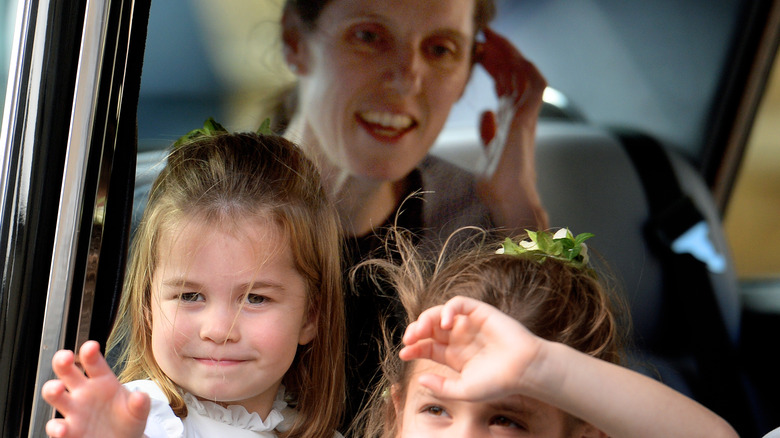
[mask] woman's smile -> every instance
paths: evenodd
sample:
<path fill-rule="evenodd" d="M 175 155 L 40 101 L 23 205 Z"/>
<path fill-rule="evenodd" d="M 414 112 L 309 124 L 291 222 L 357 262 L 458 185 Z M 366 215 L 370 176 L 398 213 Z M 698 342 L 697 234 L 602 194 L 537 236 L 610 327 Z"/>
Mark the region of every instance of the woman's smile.
<path fill-rule="evenodd" d="M 356 116 L 357 121 L 373 136 L 379 140 L 394 140 L 399 138 L 413 129 L 417 126 L 417 122 L 410 116 L 405 114 L 379 111 L 367 111 L 363 112 L 359 112 Z"/>

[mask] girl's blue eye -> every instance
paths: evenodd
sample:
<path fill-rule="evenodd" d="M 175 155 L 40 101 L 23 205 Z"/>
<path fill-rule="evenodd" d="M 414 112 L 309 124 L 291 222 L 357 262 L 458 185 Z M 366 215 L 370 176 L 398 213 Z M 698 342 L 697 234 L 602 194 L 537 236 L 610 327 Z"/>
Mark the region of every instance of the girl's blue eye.
<path fill-rule="evenodd" d="M 253 294 L 248 294 L 246 298 L 247 302 L 250 304 L 261 304 L 265 302 L 267 298 L 261 295 Z"/>
<path fill-rule="evenodd" d="M 202 297 L 200 293 L 194 292 L 184 292 L 186 293 L 182 293 L 178 296 L 180 301 L 191 302 L 202 301 Z"/>

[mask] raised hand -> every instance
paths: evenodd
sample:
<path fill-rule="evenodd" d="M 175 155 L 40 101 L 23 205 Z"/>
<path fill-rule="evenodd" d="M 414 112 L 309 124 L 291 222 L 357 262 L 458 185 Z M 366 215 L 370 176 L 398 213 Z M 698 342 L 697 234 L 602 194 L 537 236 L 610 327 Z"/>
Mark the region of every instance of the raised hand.
<path fill-rule="evenodd" d="M 522 388 L 522 379 L 527 369 L 534 361 L 541 349 L 543 341 L 534 335 L 512 317 L 481 301 L 463 297 L 455 297 L 442 306 L 434 307 L 423 312 L 418 319 L 407 328 L 403 340 L 405 347 L 399 352 L 402 360 L 429 359 L 448 366 L 459 373 L 458 377 L 450 379 L 431 374 L 420 375 L 419 382 L 440 397 L 475 401 L 490 400 L 518 393 Z"/>
<path fill-rule="evenodd" d="M 486 149 L 484 158 L 478 166 L 478 188 L 481 199 L 489 206 L 497 225 L 518 231 L 524 228 L 544 229 L 548 228 L 547 217 L 536 189 L 536 177 L 534 153 L 537 120 L 542 106 L 542 99 L 547 83 L 537 68 L 530 62 L 505 38 L 488 28 L 484 30 L 485 40 L 477 50 L 477 60 L 493 78 L 499 101 L 497 113 L 488 111 L 481 116 L 480 133 Z"/>
<path fill-rule="evenodd" d="M 80 348 L 79 358 L 86 375 L 76 366 L 74 352 L 67 350 L 58 351 L 52 358 L 52 367 L 59 380 L 50 380 L 43 385 L 42 392 L 43 398 L 65 417 L 49 420 L 46 426 L 46 431 L 49 436 L 57 438 L 90 437 L 142 437 L 150 407 L 150 400 L 147 394 L 139 392 L 130 392 L 121 385 L 102 356 L 97 342 L 89 341 Z"/>

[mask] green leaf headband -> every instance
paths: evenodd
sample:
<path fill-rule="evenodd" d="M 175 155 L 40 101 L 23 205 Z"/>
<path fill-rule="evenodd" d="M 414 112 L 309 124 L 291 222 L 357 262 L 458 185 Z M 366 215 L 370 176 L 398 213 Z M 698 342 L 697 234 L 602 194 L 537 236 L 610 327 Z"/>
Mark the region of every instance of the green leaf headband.
<path fill-rule="evenodd" d="M 224 126 L 217 122 L 213 117 L 209 117 L 204 123 L 202 128 L 195 129 L 182 136 L 174 142 L 173 147 L 176 148 L 183 144 L 191 141 L 197 138 L 219 134 L 228 133 Z M 274 135 L 270 127 L 270 118 L 266 118 L 261 124 L 255 133 L 266 135 Z"/>
<path fill-rule="evenodd" d="M 533 232 L 526 229 L 529 239 L 515 243 L 508 236 L 496 252 L 500 254 L 521 255 L 527 255 L 538 259 L 540 263 L 549 258 L 557 259 L 581 269 L 586 267 L 589 259 L 586 245 L 582 242 L 594 236 L 590 233 L 579 234 L 575 237 L 567 228 L 561 228 L 555 234 L 545 231 Z"/>

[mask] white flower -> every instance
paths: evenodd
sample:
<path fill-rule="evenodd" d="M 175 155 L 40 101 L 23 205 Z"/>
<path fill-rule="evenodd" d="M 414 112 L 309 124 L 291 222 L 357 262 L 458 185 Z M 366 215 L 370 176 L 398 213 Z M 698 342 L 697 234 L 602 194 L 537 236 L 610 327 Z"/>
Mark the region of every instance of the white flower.
<path fill-rule="evenodd" d="M 553 239 L 559 239 L 568 238 L 573 239 L 573 237 L 570 231 L 566 228 L 561 228 L 553 235 Z"/>
<path fill-rule="evenodd" d="M 589 260 L 587 245 L 585 243 L 581 243 L 580 246 L 581 246 L 580 255 L 582 257 L 582 261 L 583 265 L 584 265 L 588 264 Z"/>
<path fill-rule="evenodd" d="M 529 251 L 538 250 L 539 248 L 537 243 L 533 241 L 528 240 L 524 240 L 519 242 L 519 246 L 523 247 L 525 250 Z"/>
<path fill-rule="evenodd" d="M 504 254 L 505 250 L 503 246 L 499 248 L 498 248 L 495 253 L 498 254 Z"/>

